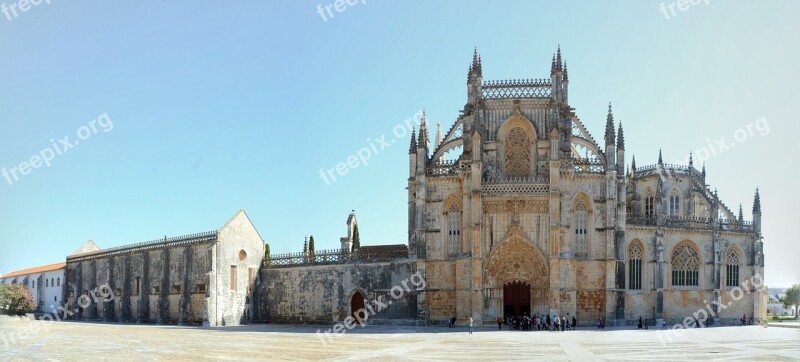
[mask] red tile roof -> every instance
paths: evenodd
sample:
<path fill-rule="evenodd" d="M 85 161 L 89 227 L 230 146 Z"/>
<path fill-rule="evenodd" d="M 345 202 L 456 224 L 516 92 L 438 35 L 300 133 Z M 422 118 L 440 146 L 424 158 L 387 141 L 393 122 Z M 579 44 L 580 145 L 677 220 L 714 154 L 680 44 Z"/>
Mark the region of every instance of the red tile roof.
<path fill-rule="evenodd" d="M 38 273 L 52 271 L 65 268 L 66 263 L 59 263 L 43 266 L 17 271 L 2 276 L 1 278 L 7 278 Z"/>

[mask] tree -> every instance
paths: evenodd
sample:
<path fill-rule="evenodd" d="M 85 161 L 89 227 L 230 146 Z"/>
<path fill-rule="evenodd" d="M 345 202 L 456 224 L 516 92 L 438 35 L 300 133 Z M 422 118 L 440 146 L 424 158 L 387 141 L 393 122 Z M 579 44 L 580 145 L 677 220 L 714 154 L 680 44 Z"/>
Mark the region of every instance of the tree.
<path fill-rule="evenodd" d="M 269 264 L 271 259 L 270 247 L 268 243 L 265 243 L 265 252 L 264 259 L 266 264 Z"/>
<path fill-rule="evenodd" d="M 785 291 L 784 302 L 785 304 L 791 306 L 792 304 L 795 308 L 795 317 L 799 316 L 798 315 L 798 305 L 800 305 L 800 284 L 795 284 Z"/>
<path fill-rule="evenodd" d="M 10 313 L 16 315 L 23 315 L 36 309 L 36 305 L 32 293 L 28 288 L 20 284 L 13 284 L 11 285 L 0 285 L 0 309 L 5 309 Z"/>
<path fill-rule="evenodd" d="M 353 238 L 352 248 L 351 252 L 353 252 L 358 249 L 360 248 L 360 240 L 358 228 L 357 224 L 354 225 Z"/>
<path fill-rule="evenodd" d="M 309 259 L 312 263 L 315 262 L 315 246 L 314 239 L 313 235 L 311 235 L 309 241 Z"/>

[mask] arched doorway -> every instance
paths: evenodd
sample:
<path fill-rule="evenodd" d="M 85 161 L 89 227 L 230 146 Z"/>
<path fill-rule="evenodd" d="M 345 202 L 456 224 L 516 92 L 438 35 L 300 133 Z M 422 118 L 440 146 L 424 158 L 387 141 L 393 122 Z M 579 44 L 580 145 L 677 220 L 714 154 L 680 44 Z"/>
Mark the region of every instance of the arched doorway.
<path fill-rule="evenodd" d="M 503 288 L 503 294 L 504 312 L 505 316 L 517 316 L 530 315 L 531 299 L 531 293 L 530 284 L 522 282 L 516 281 L 505 284 Z"/>
<path fill-rule="evenodd" d="M 548 264 L 543 254 L 534 243 L 524 237 L 518 225 L 512 225 L 509 229 L 508 237 L 495 246 L 489 256 L 485 261 L 485 318 L 492 320 L 498 316 L 521 315 L 525 313 L 547 313 L 551 308 L 549 297 L 549 271 Z"/>
<path fill-rule="evenodd" d="M 362 293 L 358 291 L 356 291 L 351 298 L 350 305 L 350 315 L 359 323 L 366 320 L 366 312 L 361 309 L 365 308 L 365 299 Z M 360 313 L 359 314 L 359 310 L 362 310 Z"/>

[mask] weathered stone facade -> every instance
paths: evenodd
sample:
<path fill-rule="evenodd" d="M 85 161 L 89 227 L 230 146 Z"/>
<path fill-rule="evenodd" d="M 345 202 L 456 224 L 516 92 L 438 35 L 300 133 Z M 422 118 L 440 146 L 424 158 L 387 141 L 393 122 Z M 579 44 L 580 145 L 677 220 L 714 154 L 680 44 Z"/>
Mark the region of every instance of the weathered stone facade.
<path fill-rule="evenodd" d="M 453 315 L 464 321 L 469 316 L 479 323 L 493 323 L 497 316 L 539 313 L 577 316 L 580 325 L 592 325 L 601 317 L 609 325 L 631 324 L 641 316 L 677 324 L 702 309 L 714 314 L 712 322 L 733 323 L 744 314 L 758 321 L 765 317 L 764 297 L 750 277 L 763 277 L 760 199 L 756 192 L 752 223 L 733 213 L 705 183 L 705 168 L 698 170 L 692 165 L 667 165 L 660 157 L 656 165 L 637 168 L 634 159 L 628 171 L 625 161 L 625 143 L 622 125 L 616 125 L 609 104 L 603 146 L 595 141 L 568 102 L 569 75 L 559 49 L 552 59 L 550 79 L 483 81 L 481 59 L 475 54 L 467 76 L 468 100 L 453 126 L 431 142 L 424 114 L 418 136 L 412 135 L 409 156 L 408 203 L 408 263 L 267 268 L 263 273 L 264 321 L 317 322 L 341 320 L 349 311 L 346 297 L 357 290 L 370 294 L 389 287 L 387 274 L 405 275 L 395 268 L 422 273 L 428 286 L 415 294 L 417 317 L 427 323 L 443 323 Z"/>
<path fill-rule="evenodd" d="M 63 291 L 67 310 L 77 312 L 70 318 L 75 319 L 146 323 L 193 325 L 208 324 L 213 326 L 226 325 L 237 325 L 251 320 L 252 292 L 264 254 L 264 244 L 243 209 L 219 230 L 102 250 L 95 248 L 83 248 L 67 258 L 66 281 Z M 113 292 L 113 297 L 102 297 L 106 288 Z"/>

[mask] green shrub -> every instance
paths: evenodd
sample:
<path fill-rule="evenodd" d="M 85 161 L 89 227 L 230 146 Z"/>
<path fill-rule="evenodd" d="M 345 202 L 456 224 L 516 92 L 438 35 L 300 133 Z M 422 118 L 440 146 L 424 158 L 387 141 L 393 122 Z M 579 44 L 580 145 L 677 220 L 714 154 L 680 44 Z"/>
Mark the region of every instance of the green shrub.
<path fill-rule="evenodd" d="M 17 284 L 13 284 L 11 285 L 0 285 L 0 309 L 3 309 L 12 314 L 21 316 L 36 309 L 36 305 L 33 296 L 30 290 L 23 285 Z"/>

